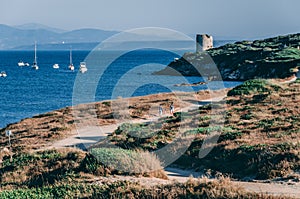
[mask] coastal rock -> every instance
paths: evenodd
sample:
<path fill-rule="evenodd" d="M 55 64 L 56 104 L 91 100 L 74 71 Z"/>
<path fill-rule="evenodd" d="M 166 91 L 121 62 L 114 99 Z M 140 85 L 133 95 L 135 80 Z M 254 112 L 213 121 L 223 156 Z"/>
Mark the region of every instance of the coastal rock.
<path fill-rule="evenodd" d="M 199 81 L 201 82 L 190 83 L 192 84 L 187 83 L 175 84 L 174 86 L 178 87 L 185 86 L 196 86 L 208 84 L 205 82 Z"/>

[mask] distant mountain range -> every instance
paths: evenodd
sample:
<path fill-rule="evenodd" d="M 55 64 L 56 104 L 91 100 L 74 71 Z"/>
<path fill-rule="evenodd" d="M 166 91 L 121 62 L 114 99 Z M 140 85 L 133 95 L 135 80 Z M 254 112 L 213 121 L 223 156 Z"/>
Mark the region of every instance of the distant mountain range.
<path fill-rule="evenodd" d="M 23 49 L 27 49 L 28 47 L 33 45 L 36 40 L 40 46 L 44 44 L 58 46 L 62 48 L 61 44 L 66 44 L 62 46 L 64 46 L 68 49 L 70 45 L 67 44 L 82 43 L 93 43 L 92 46 L 119 32 L 117 31 L 108 31 L 97 29 L 83 29 L 68 31 L 66 31 L 46 26 L 39 24 L 28 24 L 17 26 L 11 26 L 0 24 L 0 50 Z"/>
<path fill-rule="evenodd" d="M 43 50 L 69 50 L 70 46 L 75 50 L 90 50 L 97 46 L 101 42 L 114 35 L 121 32 L 117 31 L 109 31 L 98 29 L 94 29 L 88 28 L 69 31 L 51 27 L 45 25 L 33 23 L 26 24 L 15 26 L 11 26 L 0 24 L 0 50 L 33 50 L 35 40 L 38 44 L 38 49 Z M 178 35 L 167 32 L 158 33 L 156 34 L 147 32 L 147 29 L 142 29 L 133 33 L 127 32 L 116 38 L 111 43 L 107 44 L 111 50 L 129 49 L 133 47 L 139 47 L 152 46 L 158 48 L 162 46 L 172 49 L 191 51 L 193 51 L 195 45 L 193 40 L 190 40 L 183 36 L 178 39 Z M 232 43 L 232 41 L 226 40 L 219 40 L 214 42 L 214 46 L 220 46 L 227 43 Z"/>
<path fill-rule="evenodd" d="M 67 32 L 67 30 L 60 29 L 48 26 L 42 24 L 34 23 L 28 23 L 26 24 L 25 24 L 14 26 L 13 27 L 24 30 L 42 29 L 47 30 L 53 32 L 60 33 Z"/>

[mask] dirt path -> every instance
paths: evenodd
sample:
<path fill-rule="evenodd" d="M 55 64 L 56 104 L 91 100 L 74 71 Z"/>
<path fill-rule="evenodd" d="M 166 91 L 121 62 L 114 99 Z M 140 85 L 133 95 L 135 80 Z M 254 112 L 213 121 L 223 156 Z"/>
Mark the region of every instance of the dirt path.
<path fill-rule="evenodd" d="M 175 182 L 184 183 L 192 179 L 196 180 L 213 181 L 218 179 L 201 178 L 202 174 L 196 172 L 178 169 L 176 168 L 169 168 L 165 168 L 165 170 L 169 179 L 165 180 L 157 178 L 142 177 L 128 176 L 124 176 L 116 175 L 108 177 L 102 177 L 95 182 L 97 184 L 103 184 L 107 182 L 124 181 L 137 182 L 146 187 L 150 187 L 158 185 L 162 185 L 171 184 Z M 300 183 L 295 184 L 291 184 L 285 183 L 282 184 L 278 183 L 271 183 L 249 182 L 243 182 L 230 180 L 228 185 L 240 187 L 249 192 L 261 193 L 269 195 L 278 196 L 290 197 L 295 198 L 300 198 Z"/>
<path fill-rule="evenodd" d="M 98 142 L 103 139 L 108 135 L 115 131 L 118 127 L 120 125 L 129 121 L 122 122 L 121 120 L 121 122 L 117 122 L 117 124 L 106 125 L 102 126 L 89 126 L 74 130 L 73 135 L 69 137 L 55 142 L 50 145 L 51 146 L 46 147 L 47 149 L 51 148 L 70 147 L 76 147 L 84 150 L 90 146 Z M 194 110 L 205 104 L 207 104 L 213 101 L 218 101 L 223 100 L 224 96 L 220 97 L 217 97 L 210 100 L 202 100 L 196 104 L 190 103 L 190 105 L 179 109 L 180 108 L 174 110 L 177 111 L 186 112 L 190 110 Z M 144 123 L 157 121 L 160 118 L 159 115 L 150 115 L 152 116 L 147 119 L 133 119 L 128 122 L 132 123 Z M 169 116 L 171 115 L 166 113 L 161 117 Z"/>
<path fill-rule="evenodd" d="M 295 183 L 291 184 L 286 182 L 280 183 L 267 183 L 253 182 L 249 182 L 231 181 L 234 185 L 239 186 L 250 192 L 262 193 L 279 196 L 285 196 L 297 198 L 300 198 L 300 183 Z M 168 176 L 169 180 L 174 180 L 183 183 L 189 180 L 192 176 L 196 178 L 203 176 L 203 174 L 201 173 L 185 170 L 183 170 L 175 168 L 166 168 L 165 170 Z"/>
<path fill-rule="evenodd" d="M 125 122 L 121 123 L 101 126 L 90 126 L 78 129 L 76 129 L 72 136 L 69 137 L 62 140 L 57 141 L 53 143 L 48 147 L 46 148 L 52 148 L 71 147 L 76 147 L 81 149 L 84 150 L 90 146 L 100 141 L 101 140 L 107 138 L 105 137 L 115 131 L 118 127 L 120 125 Z M 132 123 L 141 123 L 146 122 L 151 120 L 133 120 Z"/>

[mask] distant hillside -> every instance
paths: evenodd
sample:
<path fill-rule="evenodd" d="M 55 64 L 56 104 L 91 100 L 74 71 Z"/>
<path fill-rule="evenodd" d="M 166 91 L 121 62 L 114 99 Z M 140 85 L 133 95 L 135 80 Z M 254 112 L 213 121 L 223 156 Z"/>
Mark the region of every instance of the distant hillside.
<path fill-rule="evenodd" d="M 83 43 L 98 43 L 115 34 L 119 32 L 115 31 L 108 31 L 97 29 L 82 29 L 64 32 L 65 31 L 45 26 L 37 24 L 29 24 L 21 26 L 13 27 L 1 24 L 0 25 L 0 50 L 20 49 L 18 48 L 23 46 L 31 46 L 36 40 L 40 45 L 47 44 L 51 44 L 58 45 L 56 44 Z"/>
<path fill-rule="evenodd" d="M 54 50 L 59 51 L 69 51 L 71 46 L 73 50 L 82 50 L 89 51 L 95 48 L 100 42 L 92 42 L 88 43 L 66 43 L 48 44 L 38 44 L 38 49 L 41 50 L 50 51 Z M 9 50 L 18 51 L 20 50 L 25 51 L 30 50 L 30 51 L 34 49 L 34 44 L 30 44 L 32 45 L 19 46 Z"/>
<path fill-rule="evenodd" d="M 176 70 L 186 76 L 211 76 L 218 75 L 211 68 L 212 60 L 215 63 L 219 70 L 223 80 L 246 80 L 256 78 L 283 78 L 293 75 L 290 71 L 294 72 L 297 71 L 296 66 L 300 65 L 300 34 L 290 34 L 292 35 L 282 36 L 261 40 L 237 42 L 233 44 L 227 44 L 223 46 L 209 50 L 205 53 L 185 53 L 183 57 L 169 64 L 169 66 L 163 70 L 156 73 L 157 74 L 163 74 L 172 75 L 172 71 Z M 201 74 L 197 71 L 201 71 Z"/>
<path fill-rule="evenodd" d="M 58 33 L 68 32 L 65 30 L 56 28 L 47 26 L 42 24 L 34 23 L 28 23 L 26 24 L 25 24 L 14 26 L 14 28 L 25 30 L 41 29 L 42 29 Z"/>

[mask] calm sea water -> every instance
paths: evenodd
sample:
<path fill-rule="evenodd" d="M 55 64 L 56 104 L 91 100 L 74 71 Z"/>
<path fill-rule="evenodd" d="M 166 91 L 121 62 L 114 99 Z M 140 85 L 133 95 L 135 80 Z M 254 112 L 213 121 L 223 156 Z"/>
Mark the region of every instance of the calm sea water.
<path fill-rule="evenodd" d="M 86 74 L 78 74 L 79 63 L 85 60 L 90 51 L 73 51 L 73 62 L 75 66 L 75 72 L 72 72 L 67 69 L 69 62 L 69 51 L 38 51 L 38 64 L 40 69 L 36 71 L 28 67 L 19 67 L 16 63 L 20 60 L 32 64 L 34 52 L 30 51 L 0 51 L 0 71 L 4 71 L 9 75 L 5 78 L 0 78 L 0 104 L 1 108 L 0 115 L 0 129 L 10 123 L 16 122 L 22 119 L 53 110 L 72 105 L 72 100 L 75 78 L 86 78 L 86 82 L 95 81 L 98 86 L 94 94 L 94 101 L 109 99 L 119 96 L 125 97 L 134 96 L 139 96 L 161 92 L 166 92 L 192 89 L 196 91 L 198 90 L 207 89 L 206 85 L 199 86 L 191 88 L 173 86 L 187 81 L 191 83 L 202 81 L 200 77 L 190 77 L 158 76 L 152 75 L 152 73 L 165 67 L 176 55 L 170 52 L 158 51 L 145 50 L 141 51 L 135 51 L 124 55 L 114 60 L 108 67 L 100 64 L 107 64 L 106 61 L 111 59 L 120 54 L 116 52 L 109 52 L 103 53 L 93 61 L 98 64 L 97 67 L 91 67 L 87 65 L 89 69 Z M 241 83 L 240 82 L 224 82 L 224 87 L 232 87 Z M 218 89 L 219 85 L 212 83 L 209 88 Z M 54 62 L 60 65 L 60 69 L 53 69 Z M 102 76 L 93 80 L 89 75 Z M 88 60 L 88 64 L 93 62 Z"/>

